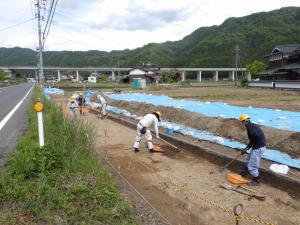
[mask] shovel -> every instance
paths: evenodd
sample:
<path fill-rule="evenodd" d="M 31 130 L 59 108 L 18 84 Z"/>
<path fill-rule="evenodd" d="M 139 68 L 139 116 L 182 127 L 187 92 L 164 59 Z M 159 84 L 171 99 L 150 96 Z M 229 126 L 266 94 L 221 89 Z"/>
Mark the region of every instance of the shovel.
<path fill-rule="evenodd" d="M 161 138 L 157 139 L 160 140 L 174 148 L 178 151 L 181 151 L 177 148 L 179 147 L 176 147 L 176 146 Z"/>
<path fill-rule="evenodd" d="M 227 164 L 220 168 L 220 172 L 224 172 L 227 171 L 227 167 L 230 165 L 236 160 L 242 156 L 244 155 L 240 153 L 238 153 L 238 155 L 227 163 Z"/>
<path fill-rule="evenodd" d="M 252 190 L 244 188 L 243 189 L 247 191 L 238 190 L 243 186 L 235 186 L 237 187 L 231 186 L 231 185 L 227 183 L 223 183 L 223 184 L 219 186 L 227 190 L 231 190 L 241 194 L 247 195 L 247 196 L 255 198 L 258 200 L 263 201 L 265 200 L 265 196 L 260 195 L 256 194 L 254 194 L 254 190 Z M 252 193 L 245 192 L 248 191 Z"/>

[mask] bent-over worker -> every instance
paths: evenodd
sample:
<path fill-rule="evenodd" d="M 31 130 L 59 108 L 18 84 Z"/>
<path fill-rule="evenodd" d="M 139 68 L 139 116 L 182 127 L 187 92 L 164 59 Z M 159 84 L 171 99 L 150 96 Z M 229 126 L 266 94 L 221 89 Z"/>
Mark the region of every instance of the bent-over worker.
<path fill-rule="evenodd" d="M 67 108 L 68 107 L 70 111 L 71 117 L 76 117 L 76 113 L 75 111 L 78 106 L 77 102 L 74 96 L 70 96 L 70 98 L 67 104 Z"/>
<path fill-rule="evenodd" d="M 141 139 L 141 135 L 144 134 L 147 141 L 147 143 L 148 149 L 150 153 L 153 152 L 153 148 L 152 137 L 150 128 L 153 124 L 155 132 L 157 138 L 159 139 L 158 126 L 158 122 L 159 122 L 161 117 L 161 113 L 157 111 L 150 114 L 145 115 L 138 123 L 137 126 L 137 134 L 134 145 L 134 151 L 137 152 L 139 151 L 139 146 Z"/>
<path fill-rule="evenodd" d="M 259 170 L 260 163 L 262 156 L 266 149 L 266 143 L 264 134 L 262 130 L 258 125 L 251 122 L 250 120 L 250 116 L 247 114 L 243 114 L 240 116 L 240 120 L 244 125 L 246 127 L 249 140 L 249 144 L 247 146 L 243 151 L 242 154 L 245 154 L 250 148 L 250 153 L 246 158 L 244 171 L 242 173 L 243 176 L 247 176 L 249 172 L 252 177 L 251 185 L 258 185 L 260 181 Z"/>
<path fill-rule="evenodd" d="M 98 96 L 97 94 L 97 99 L 100 104 L 101 104 L 100 109 L 100 116 L 101 114 L 103 118 L 107 116 L 106 109 L 107 104 L 105 98 L 103 97 L 99 94 Z"/>

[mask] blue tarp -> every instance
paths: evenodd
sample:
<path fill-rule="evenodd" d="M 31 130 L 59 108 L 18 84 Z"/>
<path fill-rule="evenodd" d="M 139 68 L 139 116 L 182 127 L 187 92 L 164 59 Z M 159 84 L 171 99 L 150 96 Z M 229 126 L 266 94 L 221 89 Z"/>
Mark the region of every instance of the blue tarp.
<path fill-rule="evenodd" d="M 171 98 L 167 96 L 161 96 L 146 94 L 132 93 L 134 94 L 112 94 L 108 96 L 111 98 L 117 100 L 132 101 L 145 103 L 149 103 L 154 105 L 169 106 L 176 108 L 184 109 L 191 112 L 199 113 L 203 115 L 211 117 L 234 118 L 239 118 L 240 114 L 246 113 L 250 115 L 252 121 L 258 124 L 275 128 L 280 129 L 299 132 L 300 130 L 300 112 L 285 111 L 278 109 L 258 108 L 250 107 L 252 106 L 246 107 L 236 106 L 221 102 L 204 102 L 189 100 L 180 100 Z"/>
<path fill-rule="evenodd" d="M 76 97 L 77 98 L 78 98 L 80 93 L 83 93 L 85 101 L 85 102 L 88 106 L 91 102 L 90 100 L 90 96 L 96 94 L 96 92 L 94 91 L 76 91 L 71 94 Z"/>
<path fill-rule="evenodd" d="M 54 88 L 44 88 L 44 90 L 43 90 L 45 98 L 49 100 L 51 99 L 50 96 L 50 94 L 55 94 L 64 95 L 64 91 L 60 89 Z"/>
<path fill-rule="evenodd" d="M 223 145 L 232 148 L 238 148 L 243 149 L 246 145 L 237 141 L 228 139 L 218 136 L 213 135 L 208 132 L 199 130 L 175 123 L 171 122 L 163 121 L 160 122 L 160 126 L 166 128 L 173 127 L 174 131 L 180 133 L 184 135 L 190 135 L 196 138 L 209 141 Z M 162 100 L 160 102 L 161 104 L 156 104 L 154 105 L 174 106 L 169 104 L 170 102 L 177 103 L 181 101 L 182 105 L 178 105 L 174 108 L 179 108 L 180 106 L 185 105 L 182 100 L 175 100 L 170 98 L 166 96 L 157 96 L 141 94 L 115 94 L 108 96 L 116 100 L 134 101 L 154 104 L 154 100 L 152 103 L 151 97 L 162 97 L 167 104 L 162 104 Z M 300 169 L 300 159 L 292 159 L 288 154 L 272 149 L 268 149 L 263 156 L 263 158 L 276 162 Z M 137 120 L 142 118 L 134 115 L 125 110 L 110 106 L 108 106 L 107 109 L 115 113 L 123 115 Z M 142 101 L 142 96 L 146 96 L 149 101 Z M 186 102 L 191 102 L 196 105 L 197 101 L 183 101 Z M 222 114 L 227 113 L 226 109 L 223 109 Z M 237 106 L 230 106 L 223 103 L 223 106 L 235 107 Z M 208 104 L 198 102 L 200 104 L 210 105 L 214 103 Z M 171 99 L 173 101 L 168 102 L 167 99 Z M 280 111 L 272 110 L 278 112 L 283 112 L 285 111 Z M 140 99 L 134 98 L 138 96 Z M 135 96 L 132 99 L 131 95 Z M 244 107 L 237 107 L 240 108 L 246 108 Z M 251 116 L 253 118 L 251 113 L 249 113 Z M 201 113 L 205 115 L 207 114 Z"/>

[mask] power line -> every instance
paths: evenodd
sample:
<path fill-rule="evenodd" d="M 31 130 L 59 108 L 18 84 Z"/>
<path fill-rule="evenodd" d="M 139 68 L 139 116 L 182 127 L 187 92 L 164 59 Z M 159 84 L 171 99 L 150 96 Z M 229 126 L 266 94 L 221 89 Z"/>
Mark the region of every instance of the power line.
<path fill-rule="evenodd" d="M 36 17 L 35 16 L 35 13 L 33 9 L 33 1 L 31 0 L 29 0 L 30 7 L 32 18 Z M 32 27 L 34 33 L 36 31 L 36 27 L 35 20 L 32 21 Z"/>
<path fill-rule="evenodd" d="M 22 22 L 9 26 L 1 29 L 0 30 L 1 31 L 7 30 L 21 25 L 29 22 L 35 19 L 36 18 L 33 18 L 26 20 Z"/>
<path fill-rule="evenodd" d="M 54 1 L 55 0 L 51 0 L 50 7 L 50 8 L 47 19 L 46 24 L 44 29 L 43 34 L 44 35 L 50 20 L 51 14 L 53 9 Z"/>
<path fill-rule="evenodd" d="M 93 33 L 94 34 L 89 37 L 95 38 L 94 37 L 104 40 L 104 41 L 108 41 L 113 42 L 119 44 L 125 44 L 125 42 L 122 42 L 117 40 L 113 40 L 110 38 L 106 38 L 102 36 L 97 35 Z M 57 14 L 61 15 L 62 16 L 71 18 L 75 18 L 78 19 L 76 18 L 81 17 L 70 13 L 69 12 L 67 13 L 63 11 L 58 8 L 57 10 Z M 90 27 L 97 26 L 97 24 L 96 23 L 92 23 L 81 21 L 76 21 L 76 24 L 80 24 Z M 98 39 L 96 40 L 99 41 Z"/>
<path fill-rule="evenodd" d="M 51 34 L 49 35 L 63 40 L 75 43 L 77 43 L 91 47 L 95 48 L 99 48 L 96 46 L 94 46 L 89 44 L 74 40 L 65 38 L 63 37 Z"/>
<path fill-rule="evenodd" d="M 50 29 L 53 21 L 53 19 L 55 12 L 58 2 L 58 0 L 52 0 L 51 3 L 50 10 L 48 16 L 47 21 L 43 34 L 43 47 L 49 34 Z"/>

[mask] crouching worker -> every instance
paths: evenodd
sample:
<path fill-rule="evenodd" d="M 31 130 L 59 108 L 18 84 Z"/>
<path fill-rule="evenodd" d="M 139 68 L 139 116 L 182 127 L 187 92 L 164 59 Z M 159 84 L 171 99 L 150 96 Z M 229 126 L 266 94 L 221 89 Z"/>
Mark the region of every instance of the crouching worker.
<path fill-rule="evenodd" d="M 259 185 L 260 179 L 259 173 L 259 169 L 260 163 L 262 156 L 266 149 L 266 143 L 264 134 L 261 128 L 257 125 L 251 122 L 250 121 L 250 116 L 246 114 L 242 114 L 240 117 L 240 120 L 244 125 L 247 130 L 248 137 L 249 139 L 249 143 L 245 149 L 243 150 L 242 154 L 245 154 L 250 148 L 250 153 L 247 157 L 245 162 L 245 166 L 244 170 L 241 175 L 246 177 L 249 173 L 250 174 L 252 178 L 250 185 Z"/>
<path fill-rule="evenodd" d="M 78 106 L 77 102 L 74 96 L 71 96 L 68 102 L 67 106 L 69 109 L 71 116 L 72 117 L 76 117 L 76 109 Z"/>
<path fill-rule="evenodd" d="M 147 141 L 147 144 L 149 152 L 151 153 L 153 152 L 153 148 L 152 137 L 150 128 L 153 124 L 154 126 L 155 131 L 156 135 L 156 139 L 157 137 L 159 140 L 158 126 L 158 122 L 159 122 L 161 117 L 161 113 L 157 111 L 158 112 L 153 112 L 152 114 L 148 114 L 146 115 L 138 122 L 137 127 L 137 134 L 134 145 L 134 151 L 137 152 L 139 151 L 139 146 L 141 139 L 141 135 L 144 134 Z"/>

